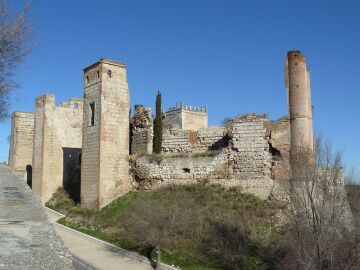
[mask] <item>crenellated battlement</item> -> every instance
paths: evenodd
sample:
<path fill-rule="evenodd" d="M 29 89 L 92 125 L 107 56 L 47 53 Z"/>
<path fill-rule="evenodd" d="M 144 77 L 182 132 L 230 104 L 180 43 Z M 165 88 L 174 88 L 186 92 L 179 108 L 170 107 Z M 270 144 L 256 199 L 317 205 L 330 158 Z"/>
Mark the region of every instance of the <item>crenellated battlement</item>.
<path fill-rule="evenodd" d="M 175 107 L 170 107 L 167 111 L 163 112 L 163 121 L 166 127 L 174 126 L 174 125 L 179 127 L 185 130 L 191 130 L 195 131 L 201 128 L 206 128 L 208 125 L 208 110 L 207 106 L 197 107 L 189 105 L 184 105 L 182 101 L 181 103 L 176 103 Z"/>

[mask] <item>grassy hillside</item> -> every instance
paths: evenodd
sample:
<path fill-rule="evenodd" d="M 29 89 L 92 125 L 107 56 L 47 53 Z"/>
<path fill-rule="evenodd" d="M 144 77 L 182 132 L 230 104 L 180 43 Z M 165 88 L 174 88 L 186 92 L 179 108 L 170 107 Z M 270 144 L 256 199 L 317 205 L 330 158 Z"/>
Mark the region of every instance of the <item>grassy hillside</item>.
<path fill-rule="evenodd" d="M 185 186 L 168 186 L 152 191 L 132 191 L 113 202 L 98 212 L 74 206 L 62 190 L 57 192 L 47 206 L 62 212 L 67 216 L 59 221 L 63 224 L 123 247 L 154 258 L 155 254 L 151 238 L 147 242 L 139 236 L 134 229 L 142 229 L 152 235 L 157 235 L 157 230 L 161 230 L 168 215 L 180 217 L 161 243 L 162 261 L 179 266 L 183 269 L 273 269 L 281 255 L 279 245 L 276 240 L 278 225 L 278 214 L 281 207 L 278 203 L 260 200 L 253 196 L 241 193 L 239 188 L 226 189 L 218 185 L 198 184 Z M 149 227 L 154 221 L 158 223 Z"/>

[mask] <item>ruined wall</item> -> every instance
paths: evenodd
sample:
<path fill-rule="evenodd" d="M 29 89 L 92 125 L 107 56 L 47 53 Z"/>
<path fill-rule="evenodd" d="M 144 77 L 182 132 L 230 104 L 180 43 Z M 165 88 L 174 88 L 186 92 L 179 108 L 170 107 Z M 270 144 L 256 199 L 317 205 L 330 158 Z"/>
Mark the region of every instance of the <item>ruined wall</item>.
<path fill-rule="evenodd" d="M 183 156 L 185 155 L 166 156 L 160 160 L 153 160 L 150 158 L 145 156 L 137 158 L 133 168 L 137 180 L 141 188 L 150 188 L 171 183 L 178 183 L 182 184 L 187 183 L 194 183 L 198 181 L 212 179 L 223 179 L 227 177 L 228 168 L 227 155 L 226 153 L 221 152 L 215 155 L 200 155 L 202 156 L 193 155 Z"/>
<path fill-rule="evenodd" d="M 33 152 L 34 123 L 34 113 L 18 112 L 14 112 L 12 115 L 12 120 L 10 140 L 9 163 L 9 167 L 13 169 L 19 176 L 25 180 L 28 178 L 27 171 L 31 170 L 29 166 L 32 166 Z"/>
<path fill-rule="evenodd" d="M 265 116 L 253 115 L 238 117 L 231 121 L 227 127 L 216 127 L 200 130 L 194 133 L 192 144 L 191 141 L 191 131 L 176 129 L 166 131 L 164 143 L 167 151 L 161 160 L 153 160 L 149 157 L 142 157 L 135 160 L 133 169 L 140 186 L 155 186 L 171 183 L 191 183 L 204 180 L 208 180 L 213 183 L 218 183 L 225 186 L 240 186 L 246 192 L 254 194 L 262 198 L 267 198 L 280 186 L 276 186 L 274 182 L 284 176 L 279 174 L 284 167 L 288 166 L 289 146 L 289 121 L 283 120 L 272 123 Z M 214 149 L 218 151 L 208 151 Z"/>
<path fill-rule="evenodd" d="M 150 154 L 152 153 L 153 141 L 153 120 L 151 114 L 151 108 L 144 108 L 143 105 L 135 105 L 134 114 L 131 123 L 131 154 L 144 154 L 142 153 Z"/>
<path fill-rule="evenodd" d="M 163 131 L 162 144 L 162 152 L 167 153 L 189 152 L 190 152 L 191 147 L 190 138 L 190 131 L 181 129 L 180 128 L 172 127 L 173 128 L 169 129 Z"/>
<path fill-rule="evenodd" d="M 126 73 L 126 65 L 105 59 L 101 59 L 100 61 L 84 69 L 84 88 L 85 98 L 84 102 L 83 149 L 81 176 L 81 204 L 85 207 L 98 208 L 102 208 L 116 198 L 122 195 L 131 189 L 132 185 L 129 173 L 129 121 L 130 101 Z"/>
<path fill-rule="evenodd" d="M 55 105 L 55 96 L 50 94 L 46 94 L 37 98 L 35 103 L 36 109 L 35 113 L 34 138 L 34 149 L 33 178 L 32 188 L 35 193 L 41 200 L 44 203 L 49 200 L 58 187 L 62 187 L 64 175 L 68 172 L 64 171 L 64 148 L 71 149 L 81 149 L 82 141 L 83 104 L 81 99 L 71 98 L 69 103 L 62 102 L 59 106 Z M 75 159 L 78 163 L 80 160 L 80 156 Z"/>
<path fill-rule="evenodd" d="M 269 149 L 270 127 L 270 122 L 267 118 L 263 117 L 249 115 L 244 117 L 239 117 L 231 121 L 229 125 L 229 135 L 230 139 L 229 144 L 229 162 L 232 169 L 230 174 L 237 178 L 248 179 L 271 178 L 271 160 L 272 158 Z"/>
<path fill-rule="evenodd" d="M 270 152 L 272 153 L 273 157 L 272 177 L 276 182 L 280 184 L 288 179 L 291 174 L 290 161 L 290 140 L 291 142 L 290 133 L 290 121 L 288 117 L 284 117 L 280 119 L 271 123 L 270 147 Z"/>
<path fill-rule="evenodd" d="M 196 131 L 185 130 L 174 127 L 166 130 L 163 132 L 162 153 L 175 153 L 186 152 L 191 153 L 198 152 L 202 152 L 221 149 L 227 146 L 227 139 L 226 137 L 227 131 L 225 127 L 214 126 L 214 127 L 198 129 L 197 133 Z"/>

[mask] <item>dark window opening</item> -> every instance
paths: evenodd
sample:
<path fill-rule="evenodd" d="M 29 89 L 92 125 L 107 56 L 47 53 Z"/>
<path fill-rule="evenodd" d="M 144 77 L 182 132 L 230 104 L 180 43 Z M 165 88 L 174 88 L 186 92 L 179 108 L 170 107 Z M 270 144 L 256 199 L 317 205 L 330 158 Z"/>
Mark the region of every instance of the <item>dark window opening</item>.
<path fill-rule="evenodd" d="M 107 70 L 107 74 L 110 79 L 112 76 L 112 71 L 111 70 Z"/>
<path fill-rule="evenodd" d="M 32 166 L 30 165 L 26 165 L 27 184 L 28 184 L 31 189 L 32 189 Z"/>
<path fill-rule="evenodd" d="M 183 168 L 183 172 L 188 173 L 190 173 L 190 169 L 188 168 Z"/>
<path fill-rule="evenodd" d="M 99 71 L 97 71 L 97 77 L 99 80 L 100 76 Z"/>
<path fill-rule="evenodd" d="M 89 78 L 90 77 L 86 76 L 86 82 L 89 83 Z"/>
<path fill-rule="evenodd" d="M 90 126 L 94 126 L 95 124 L 95 102 L 93 102 L 89 104 L 91 117 L 90 120 Z"/>

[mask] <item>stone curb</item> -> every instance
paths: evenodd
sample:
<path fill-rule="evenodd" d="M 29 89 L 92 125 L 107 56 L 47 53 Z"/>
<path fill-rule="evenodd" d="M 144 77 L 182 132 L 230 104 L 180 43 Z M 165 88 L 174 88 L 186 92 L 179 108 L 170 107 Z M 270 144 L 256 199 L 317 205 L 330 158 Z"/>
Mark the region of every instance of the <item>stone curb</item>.
<path fill-rule="evenodd" d="M 149 264 L 149 259 L 145 257 L 134 252 L 132 252 L 112 244 L 102 240 L 86 234 L 63 225 L 56 222 L 53 222 L 54 226 L 58 226 L 66 230 L 67 230 L 73 234 L 81 235 L 82 237 L 87 238 L 92 241 L 101 244 L 101 245 L 110 248 L 111 252 L 115 252 L 130 258 L 136 261 L 144 263 Z M 161 268 L 165 270 L 178 270 L 181 268 L 177 268 L 163 263 L 161 263 Z M 59 218 L 64 217 L 66 216 L 56 211 L 45 206 L 44 207 L 45 209 L 59 216 Z"/>

